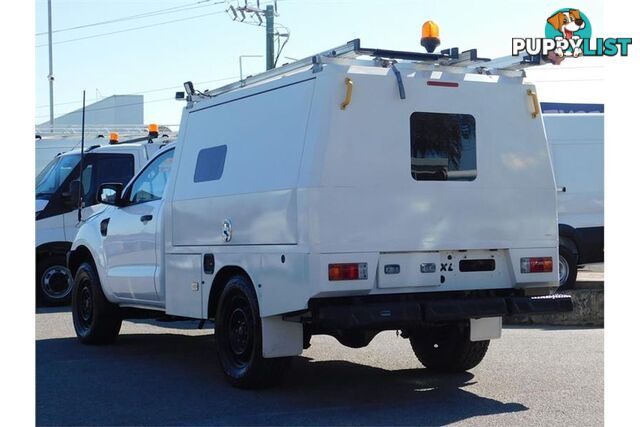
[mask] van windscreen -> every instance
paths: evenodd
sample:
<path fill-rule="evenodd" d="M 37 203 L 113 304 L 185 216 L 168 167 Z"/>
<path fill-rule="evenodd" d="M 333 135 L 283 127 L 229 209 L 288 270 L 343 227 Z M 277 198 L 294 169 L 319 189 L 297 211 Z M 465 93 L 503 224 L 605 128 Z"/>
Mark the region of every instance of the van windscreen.
<path fill-rule="evenodd" d="M 72 154 L 70 155 L 66 155 L 58 156 L 51 161 L 40 173 L 36 178 L 36 198 L 48 200 L 58 189 L 60 185 L 64 182 L 67 177 L 76 166 L 80 159 L 80 154 Z"/>
<path fill-rule="evenodd" d="M 420 181 L 472 181 L 477 177 L 476 155 L 476 141 L 475 120 L 473 116 L 466 114 L 415 112 L 410 116 L 411 150 L 411 174 L 414 179 Z"/>

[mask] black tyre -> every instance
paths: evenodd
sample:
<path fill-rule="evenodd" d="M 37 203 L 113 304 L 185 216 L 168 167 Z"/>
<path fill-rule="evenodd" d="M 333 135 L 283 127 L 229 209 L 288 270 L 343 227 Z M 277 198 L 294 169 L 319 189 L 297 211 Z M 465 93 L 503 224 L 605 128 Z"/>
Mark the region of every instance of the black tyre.
<path fill-rule="evenodd" d="M 66 265 L 66 260 L 64 255 L 42 255 L 37 264 L 36 271 L 36 294 L 37 302 L 41 304 L 51 306 L 68 304 L 71 299 L 71 295 L 73 287 L 73 277 Z"/>
<path fill-rule="evenodd" d="M 122 321 L 118 306 L 108 301 L 103 293 L 99 279 L 93 266 L 89 263 L 83 263 L 76 272 L 75 283 L 72 294 L 72 311 L 74 327 L 78 338 L 84 344 L 108 344 L 115 340 L 120 330 Z"/>
<path fill-rule="evenodd" d="M 452 324 L 412 332 L 410 336 L 410 342 L 415 355 L 419 360 L 429 371 L 453 373 L 466 371 L 475 367 L 482 361 L 489 347 L 489 340 L 470 342 L 468 325 Z"/>
<path fill-rule="evenodd" d="M 575 288 L 578 269 L 577 268 L 577 259 L 576 252 L 574 252 L 573 245 L 566 245 L 561 241 L 559 248 L 559 277 L 560 289 L 571 289 Z"/>
<path fill-rule="evenodd" d="M 253 286 L 246 277 L 238 275 L 230 278 L 223 289 L 216 313 L 215 337 L 218 356 L 221 366 L 226 378 L 233 386 L 241 388 L 263 388 L 278 384 L 291 358 L 263 358 L 262 353 L 262 334 L 258 303 Z"/>

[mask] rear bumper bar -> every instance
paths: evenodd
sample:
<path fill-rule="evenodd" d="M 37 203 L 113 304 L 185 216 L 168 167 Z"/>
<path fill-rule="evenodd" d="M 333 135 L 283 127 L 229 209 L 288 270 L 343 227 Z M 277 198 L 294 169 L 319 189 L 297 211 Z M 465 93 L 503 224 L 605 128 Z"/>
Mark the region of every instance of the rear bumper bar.
<path fill-rule="evenodd" d="M 496 317 L 509 315 L 569 312 L 573 310 L 572 298 L 566 294 L 540 297 L 511 296 L 499 297 L 470 297 L 407 300 L 397 301 L 373 301 L 369 302 L 362 298 L 352 305 L 341 301 L 333 304 L 330 299 L 317 301 L 311 308 L 313 325 L 319 329 L 355 329 L 362 328 L 397 329 L 437 322 L 462 320 L 476 318 Z"/>

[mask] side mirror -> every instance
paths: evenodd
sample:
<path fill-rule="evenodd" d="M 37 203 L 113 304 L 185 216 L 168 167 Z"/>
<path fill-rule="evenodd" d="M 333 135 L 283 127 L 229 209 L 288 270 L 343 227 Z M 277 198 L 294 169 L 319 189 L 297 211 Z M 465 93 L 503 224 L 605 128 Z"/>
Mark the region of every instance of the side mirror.
<path fill-rule="evenodd" d="M 67 203 L 72 207 L 77 208 L 79 204 L 79 200 L 80 194 L 84 194 L 84 190 L 81 185 L 80 180 L 74 180 L 70 182 L 68 191 L 62 193 L 62 196 Z"/>
<path fill-rule="evenodd" d="M 122 197 L 123 184 L 119 183 L 107 183 L 100 185 L 97 194 L 97 202 L 109 205 L 120 206 L 122 205 Z"/>

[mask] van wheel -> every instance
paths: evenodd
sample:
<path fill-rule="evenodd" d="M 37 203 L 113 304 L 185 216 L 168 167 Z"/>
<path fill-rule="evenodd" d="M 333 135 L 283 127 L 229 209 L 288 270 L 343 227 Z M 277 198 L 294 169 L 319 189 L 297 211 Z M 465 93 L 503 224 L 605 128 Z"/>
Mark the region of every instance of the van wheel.
<path fill-rule="evenodd" d="M 99 279 L 93 266 L 88 263 L 83 263 L 76 272 L 75 283 L 72 294 L 72 314 L 74 327 L 78 338 L 84 344 L 107 344 L 113 342 L 118 336 L 122 321 L 118 306 L 108 301 L 103 293 Z"/>
<path fill-rule="evenodd" d="M 571 289 L 575 288 L 577 276 L 577 260 L 573 251 L 568 247 L 562 244 L 562 241 L 559 248 L 559 279 L 560 289 Z"/>
<path fill-rule="evenodd" d="M 428 371 L 452 373 L 463 372 L 476 367 L 483 359 L 488 349 L 490 341 L 470 341 L 468 324 L 463 327 L 459 324 L 451 324 L 412 332 L 410 336 L 410 342 L 415 355 Z"/>
<path fill-rule="evenodd" d="M 291 358 L 263 358 L 262 353 L 262 339 L 261 324 L 257 299 L 253 286 L 246 277 L 239 275 L 230 278 L 223 289 L 216 313 L 215 337 L 218 356 L 221 366 L 226 378 L 233 386 L 241 388 L 263 388 L 278 384 Z"/>
<path fill-rule="evenodd" d="M 73 286 L 73 278 L 71 273 L 66 266 L 66 260 L 64 255 L 53 255 L 49 256 L 44 256 L 38 261 L 36 271 L 36 292 L 37 302 L 50 306 L 68 304 L 71 299 L 71 294 Z"/>

